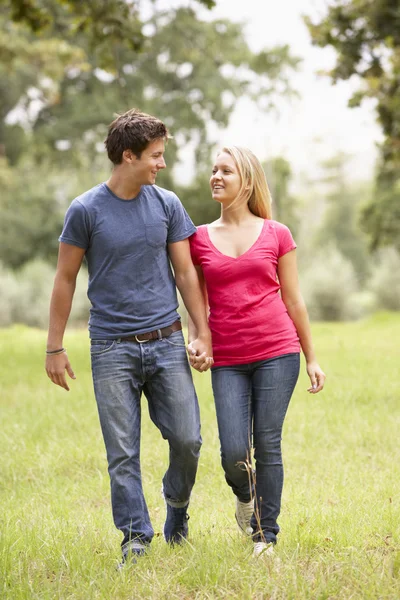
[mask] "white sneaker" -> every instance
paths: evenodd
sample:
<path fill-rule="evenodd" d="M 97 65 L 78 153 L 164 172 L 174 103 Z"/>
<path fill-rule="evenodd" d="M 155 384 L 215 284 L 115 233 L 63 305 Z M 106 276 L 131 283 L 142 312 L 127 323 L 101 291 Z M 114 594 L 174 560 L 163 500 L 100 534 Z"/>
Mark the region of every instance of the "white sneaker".
<path fill-rule="evenodd" d="M 253 515 L 254 509 L 254 499 L 247 503 L 244 503 L 236 499 L 236 510 L 235 515 L 238 526 L 242 533 L 247 536 L 251 536 L 253 532 L 250 522 Z"/>
<path fill-rule="evenodd" d="M 273 543 L 260 542 L 254 543 L 253 558 L 257 558 L 261 556 L 272 556 L 274 553 Z"/>

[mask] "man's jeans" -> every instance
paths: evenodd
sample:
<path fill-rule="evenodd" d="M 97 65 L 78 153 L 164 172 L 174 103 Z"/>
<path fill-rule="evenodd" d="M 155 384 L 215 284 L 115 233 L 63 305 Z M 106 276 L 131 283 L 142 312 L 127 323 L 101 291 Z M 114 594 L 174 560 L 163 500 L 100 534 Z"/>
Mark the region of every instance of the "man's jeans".
<path fill-rule="evenodd" d="M 143 391 L 148 401 L 150 417 L 169 444 L 169 466 L 163 478 L 163 489 L 166 500 L 171 506 L 180 507 L 187 505 L 195 479 L 201 443 L 199 407 L 186 354 L 184 338 L 180 330 L 166 338 L 142 343 L 120 340 L 93 340 L 91 344 L 92 373 L 101 426 L 106 447 L 111 485 L 111 495 L 114 523 L 124 536 L 122 546 L 132 539 L 149 544 L 154 534 L 143 493 L 140 466 L 141 395 Z"/>
<path fill-rule="evenodd" d="M 283 481 L 283 469 L 281 449 L 281 438 L 283 423 L 299 372 L 299 354 L 295 353 L 249 364 L 221 367 L 213 367 L 212 372 L 212 382 L 217 414 L 221 451 L 221 457 L 227 483 L 241 502 L 249 502 L 254 493 L 260 519 L 260 526 L 254 514 L 252 521 L 254 541 L 276 542 L 276 537 L 279 531 L 277 520 L 280 512 Z M 254 490 L 252 472 L 247 472 L 245 466 L 251 459 L 252 437 L 254 441 L 254 449 L 256 485 Z"/>

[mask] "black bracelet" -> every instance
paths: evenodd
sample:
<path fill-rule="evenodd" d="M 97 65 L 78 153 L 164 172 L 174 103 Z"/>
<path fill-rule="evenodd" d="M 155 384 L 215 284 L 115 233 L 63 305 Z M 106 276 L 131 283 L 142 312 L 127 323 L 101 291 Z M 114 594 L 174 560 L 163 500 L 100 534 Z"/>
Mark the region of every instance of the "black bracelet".
<path fill-rule="evenodd" d="M 51 350 L 53 351 L 46 350 L 46 355 L 55 355 L 60 354 L 66 352 L 66 350 L 63 346 L 62 348 L 55 350 Z"/>

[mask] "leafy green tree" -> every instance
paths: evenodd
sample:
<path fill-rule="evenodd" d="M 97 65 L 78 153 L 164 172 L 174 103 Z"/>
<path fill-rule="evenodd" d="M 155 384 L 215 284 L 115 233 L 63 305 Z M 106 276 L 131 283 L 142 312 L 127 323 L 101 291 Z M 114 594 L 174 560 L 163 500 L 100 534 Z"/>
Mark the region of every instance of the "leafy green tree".
<path fill-rule="evenodd" d="M 326 247 L 330 245 L 336 248 L 345 259 L 352 264 L 359 283 L 364 283 L 368 274 L 369 259 L 367 241 L 360 229 L 358 222 L 360 205 L 368 190 L 360 188 L 350 187 L 346 179 L 345 168 L 348 157 L 344 153 L 340 153 L 322 164 L 324 175 L 320 182 L 326 187 L 325 198 L 327 204 L 323 219 L 316 236 L 315 245 L 318 248 Z"/>
<path fill-rule="evenodd" d="M 92 50 L 96 49 L 99 61 L 99 67 L 106 68 L 115 63 L 118 52 L 123 48 L 136 53 L 140 52 L 145 38 L 142 31 L 142 22 L 140 18 L 140 0 L 67 0 L 2 0 L 2 12 L 13 22 L 26 25 L 35 35 L 48 34 L 65 39 L 74 39 L 79 36 L 85 39 Z M 195 0 L 210 9 L 215 5 L 214 0 Z"/>
<path fill-rule="evenodd" d="M 3 185 L 0 200 L 0 263 L 12 268 L 18 268 L 35 258 L 39 258 L 55 260 L 58 248 L 58 243 L 57 239 L 62 227 L 63 217 L 67 203 L 64 196 L 65 188 L 76 195 L 72 180 L 66 181 L 60 186 L 59 174 L 55 171 L 51 171 L 51 165 L 46 165 L 46 170 L 38 170 L 32 160 L 26 159 L 19 163 L 18 169 L 11 169 L 0 171 L 0 181 Z M 6 175 L 2 181 L 1 174 Z"/>
<path fill-rule="evenodd" d="M 196 145 L 196 159 L 201 166 L 208 162 L 210 149 L 208 130 L 210 122 L 225 128 L 237 99 L 245 94 L 260 103 L 272 102 L 277 96 L 275 92 L 278 84 L 287 83 L 287 67 L 294 67 L 297 61 L 290 56 L 288 47 L 273 48 L 268 52 L 253 53 L 247 45 L 240 25 L 221 20 L 210 22 L 199 20 L 191 9 L 183 8 L 167 13 L 154 15 L 147 24 L 149 33 L 143 43 L 142 52 L 136 55 L 120 50 L 117 68 L 99 72 L 95 58 L 87 49 L 90 68 L 66 73 L 60 84 L 58 102 L 50 103 L 39 113 L 35 128 L 35 135 L 38 146 L 55 147 L 58 140 L 67 140 L 70 146 L 69 155 L 80 155 L 85 151 L 94 151 L 103 140 L 110 115 L 137 106 L 165 120 L 176 139 L 169 146 L 170 166 L 176 161 L 177 141 L 181 147 L 191 141 Z M 67 156 L 63 151 L 62 160 Z"/>
<path fill-rule="evenodd" d="M 381 158 L 373 202 L 368 203 L 363 212 L 363 226 L 370 235 L 372 247 L 393 243 L 400 247 L 400 219 L 398 205 L 398 183 L 400 179 L 400 0 L 338 0 L 328 8 L 327 14 L 319 23 L 313 23 L 309 17 L 305 19 L 314 43 L 320 47 L 331 46 L 336 50 L 337 56 L 336 65 L 330 72 L 333 81 L 345 80 L 355 75 L 360 79 L 360 87 L 350 101 L 350 106 L 358 106 L 365 97 L 375 99 L 378 119 L 384 134 L 384 141 L 381 147 Z"/>
<path fill-rule="evenodd" d="M 298 230 L 298 224 L 299 218 L 297 213 L 298 203 L 289 190 L 290 182 L 292 174 L 290 164 L 287 160 L 282 157 L 276 157 L 263 164 L 272 197 L 272 213 L 274 219 L 283 223 L 289 227 L 295 238 Z"/>
<path fill-rule="evenodd" d="M 374 250 L 380 247 L 389 246 L 394 246 L 400 252 L 400 174 L 397 170 L 395 171 L 390 167 L 383 166 L 378 173 L 374 193 L 370 201 L 365 202 L 361 210 L 361 224 L 363 228 L 368 234 L 370 243 L 370 247 Z"/>
<path fill-rule="evenodd" d="M 66 190 L 72 193 L 71 176 L 73 172 L 84 174 L 89 187 L 98 181 L 110 168 L 102 146 L 107 126 L 116 111 L 121 112 L 135 105 L 164 119 L 175 138 L 168 144 L 167 155 L 168 170 L 160 176 L 159 185 L 175 188 L 172 169 L 178 158 L 178 149 L 190 142 L 196 147 L 196 173 L 209 168 L 209 154 L 212 144 L 208 132 L 211 123 L 222 127 L 226 126 L 237 99 L 245 94 L 265 107 L 274 102 L 282 91 L 282 82 L 288 88 L 287 73 L 297 63 L 286 46 L 253 53 L 245 42 L 241 26 L 224 20 L 210 22 L 199 20 L 193 10 L 186 8 L 154 14 L 145 25 L 140 52 L 133 52 L 121 42 L 114 45 L 115 54 L 113 60 L 103 60 L 97 49 L 93 49 L 84 29 L 68 35 L 67 42 L 62 38 L 63 29 L 58 18 L 59 10 L 63 16 L 64 3 L 49 0 L 40 4 L 51 9 L 58 17 L 36 35 L 2 16 L 8 38 L 0 38 L 1 68 L 10 78 L 0 88 L 0 104 L 6 100 L 0 128 L 0 149 L 17 171 L 25 168 L 27 157 L 34 170 L 34 177 L 26 177 L 23 187 L 17 175 L 0 202 L 0 220 L 11 250 L 12 244 L 17 242 L 17 236 L 7 232 L 17 232 L 18 227 L 26 227 L 25 242 L 27 249 L 0 253 L 4 260 L 9 256 L 9 264 L 15 266 L 34 256 L 52 256 L 55 244 L 49 242 L 51 235 L 36 239 L 32 234 L 34 222 L 40 229 L 39 204 L 43 206 L 43 216 L 47 215 L 49 228 L 53 227 L 53 242 L 58 236 L 60 215 L 65 210 Z M 27 122 L 21 129 L 21 140 L 13 134 L 7 117 L 16 105 Z M 193 184 L 196 194 L 182 194 L 193 202 L 198 198 L 202 179 L 201 174 Z M 20 198 L 23 212 L 18 219 L 11 209 Z M 198 222 L 202 222 L 206 203 L 201 201 L 198 206 Z M 54 172 L 58 172 L 57 185 L 45 183 Z M 207 206 L 214 205 L 207 194 Z M 32 47 L 32 55 L 26 50 Z"/>
<path fill-rule="evenodd" d="M 6 19 L 0 9 L 0 156 L 6 156 L 12 165 L 16 163 L 30 140 L 27 134 L 32 123 L 31 111 L 33 103 L 38 103 L 42 106 L 57 101 L 57 82 L 64 76 L 64 72 L 74 68 L 85 69 L 85 55 L 81 49 L 68 43 L 61 39 L 44 39 L 38 38 Z M 24 128 L 16 124 L 10 124 L 7 120 L 7 116 L 16 106 L 24 117 Z"/>

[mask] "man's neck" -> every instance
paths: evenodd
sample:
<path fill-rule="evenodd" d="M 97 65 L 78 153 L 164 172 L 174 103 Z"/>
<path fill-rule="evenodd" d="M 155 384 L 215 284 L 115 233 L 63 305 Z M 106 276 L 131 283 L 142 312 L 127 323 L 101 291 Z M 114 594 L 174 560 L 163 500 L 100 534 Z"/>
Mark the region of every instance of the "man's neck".
<path fill-rule="evenodd" d="M 115 169 L 106 183 L 107 185 L 114 194 L 120 198 L 126 200 L 130 200 L 138 196 L 141 189 L 141 185 L 139 185 L 134 182 L 123 173 L 116 169 Z"/>

